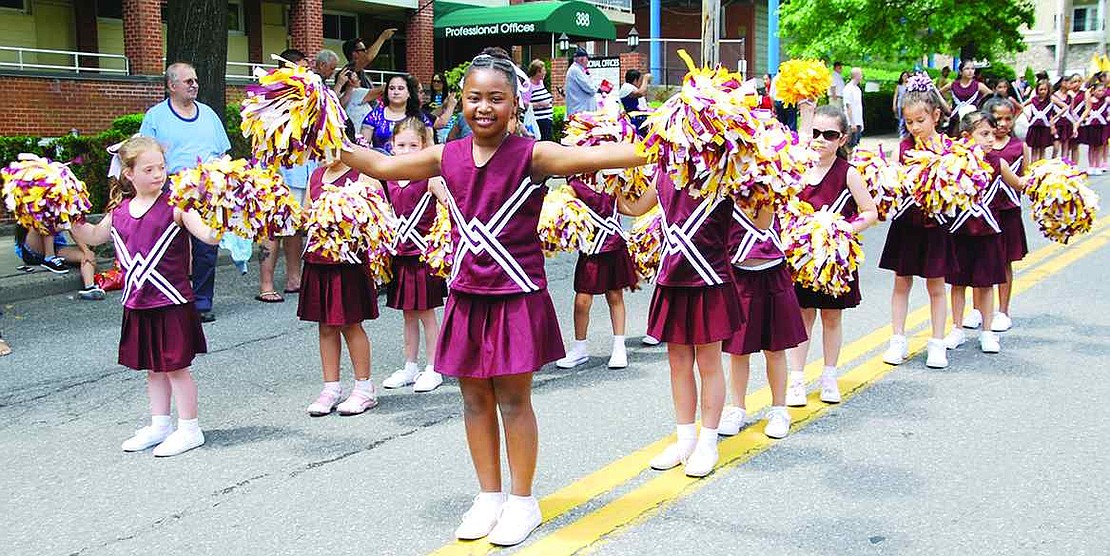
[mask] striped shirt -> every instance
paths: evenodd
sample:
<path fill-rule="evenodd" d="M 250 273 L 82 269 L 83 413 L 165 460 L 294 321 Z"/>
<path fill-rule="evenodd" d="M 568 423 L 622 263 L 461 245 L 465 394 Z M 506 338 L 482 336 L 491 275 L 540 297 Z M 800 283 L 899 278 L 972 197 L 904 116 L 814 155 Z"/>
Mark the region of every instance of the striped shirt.
<path fill-rule="evenodd" d="M 553 103 L 553 98 L 542 82 L 540 84 L 532 86 L 531 99 L 532 103 L 540 103 L 544 102 Z M 544 119 L 553 120 L 553 105 L 549 104 L 544 108 L 534 108 L 534 114 L 537 120 Z"/>

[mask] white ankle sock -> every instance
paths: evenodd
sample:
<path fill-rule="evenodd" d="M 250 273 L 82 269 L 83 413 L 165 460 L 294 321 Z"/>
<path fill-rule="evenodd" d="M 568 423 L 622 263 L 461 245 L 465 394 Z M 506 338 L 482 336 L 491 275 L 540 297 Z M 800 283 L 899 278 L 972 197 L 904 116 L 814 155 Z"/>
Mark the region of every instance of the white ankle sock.
<path fill-rule="evenodd" d="M 433 365 L 429 364 L 425 366 L 424 371 L 427 372 L 434 372 L 434 368 Z"/>
<path fill-rule="evenodd" d="M 198 431 L 200 430 L 198 418 L 190 419 L 182 419 L 178 418 L 178 426 L 179 430 L 192 431 Z"/>
<path fill-rule="evenodd" d="M 789 375 L 788 380 L 791 383 L 795 381 L 800 381 L 804 382 L 804 371 L 791 371 L 787 374 Z"/>
<path fill-rule="evenodd" d="M 582 354 L 586 353 L 587 349 L 587 340 L 580 340 L 576 339 L 573 346 L 572 350 L 576 353 L 580 353 Z"/>
<path fill-rule="evenodd" d="M 678 440 L 678 445 L 686 451 L 691 450 L 696 444 L 698 436 L 696 424 L 692 423 L 687 424 L 678 424 L 676 427 L 676 433 Z"/>
<path fill-rule="evenodd" d="M 837 367 L 833 366 L 825 366 L 823 370 L 823 375 L 829 377 L 835 378 L 838 374 Z"/>
<path fill-rule="evenodd" d="M 508 503 L 514 503 L 524 505 L 530 505 L 536 502 L 534 496 L 520 496 L 509 494 L 506 501 Z"/>
<path fill-rule="evenodd" d="M 618 346 L 618 345 L 622 347 L 625 345 L 625 336 L 621 335 L 614 335 L 613 338 L 613 342 L 614 346 Z"/>
<path fill-rule="evenodd" d="M 161 429 L 170 428 L 172 425 L 172 419 L 170 415 L 151 415 L 151 426 L 154 428 Z"/>
<path fill-rule="evenodd" d="M 368 392 L 372 391 L 373 387 L 370 379 L 362 380 L 358 380 L 356 379 L 354 388 L 357 390 L 360 390 L 364 392 Z"/>
<path fill-rule="evenodd" d="M 324 382 L 324 389 L 331 392 L 336 393 L 341 392 L 341 384 L 338 380 L 334 382 Z"/>
<path fill-rule="evenodd" d="M 414 373 L 418 372 L 419 368 L 417 362 L 413 361 L 406 361 L 404 370 L 410 373 Z"/>
<path fill-rule="evenodd" d="M 715 446 L 718 441 L 718 429 L 714 428 L 702 427 L 696 443 L 700 446 Z"/>

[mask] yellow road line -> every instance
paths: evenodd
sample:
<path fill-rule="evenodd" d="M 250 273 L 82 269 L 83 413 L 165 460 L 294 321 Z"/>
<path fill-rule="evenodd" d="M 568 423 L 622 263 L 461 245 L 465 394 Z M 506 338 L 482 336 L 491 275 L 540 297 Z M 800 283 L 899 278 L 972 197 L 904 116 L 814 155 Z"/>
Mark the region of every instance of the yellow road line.
<path fill-rule="evenodd" d="M 540 554 L 547 556 L 574 554 L 600 541 L 612 532 L 648 518 L 678 498 L 692 493 L 709 483 L 708 479 L 694 479 L 686 477 L 680 467 L 664 473 L 597 510 L 551 533 L 521 550 L 518 554 Z M 1101 225 L 1086 240 L 1065 250 L 1053 259 L 1016 277 L 1013 290 L 1015 296 L 1038 284 L 1107 244 L 1110 239 L 1110 234 Z M 753 425 L 746 428 L 739 434 L 720 443 L 721 466 L 717 470 L 745 462 L 778 442 L 763 435 L 761 426 Z M 883 363 L 880 356 L 876 356 L 843 375 L 839 381 L 845 400 L 855 395 L 896 369 Z M 816 393 L 811 393 L 807 407 L 791 409 L 793 421 L 792 430 L 801 427 L 830 408 L 819 401 Z M 913 345 L 914 351 L 921 351 L 928 332 L 923 331 L 914 337 Z"/>
<path fill-rule="evenodd" d="M 651 458 L 675 440 L 673 434 L 662 438 L 630 454 L 620 458 L 556 491 L 540 500 L 541 509 L 545 522 L 549 522 L 593 499 L 616 488 L 637 476 L 647 468 Z M 839 360 L 844 364 L 852 363 L 880 346 L 888 339 L 890 334 L 888 325 L 884 325 L 843 347 Z M 472 555 L 485 555 L 495 548 L 484 540 L 474 541 L 457 541 L 446 545 L 430 554 L 437 556 Z M 1062 251 L 1064 247 L 1054 242 L 1031 253 L 1017 265 L 1015 271 L 1034 266 Z M 771 393 L 769 387 L 764 387 L 747 395 L 747 409 L 752 416 L 771 405 Z M 907 315 L 906 330 L 914 330 L 929 318 L 929 308 L 926 304 Z M 818 357 L 805 366 L 805 379 L 807 384 L 817 380 L 823 368 L 822 358 Z M 1081 238 L 1080 242 L 1097 234 L 1110 225 L 1110 216 L 1097 220 L 1088 236 Z M 1069 247 L 1074 250 L 1078 245 L 1078 241 Z"/>

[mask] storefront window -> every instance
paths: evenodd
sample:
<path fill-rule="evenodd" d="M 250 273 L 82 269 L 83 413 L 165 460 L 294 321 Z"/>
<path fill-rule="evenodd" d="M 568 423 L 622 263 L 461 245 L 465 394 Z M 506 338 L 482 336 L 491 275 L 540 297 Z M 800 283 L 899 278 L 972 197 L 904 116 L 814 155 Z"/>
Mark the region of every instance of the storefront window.
<path fill-rule="evenodd" d="M 323 35 L 325 39 L 344 41 L 357 37 L 358 21 L 357 15 L 331 12 L 325 12 L 323 16 Z"/>

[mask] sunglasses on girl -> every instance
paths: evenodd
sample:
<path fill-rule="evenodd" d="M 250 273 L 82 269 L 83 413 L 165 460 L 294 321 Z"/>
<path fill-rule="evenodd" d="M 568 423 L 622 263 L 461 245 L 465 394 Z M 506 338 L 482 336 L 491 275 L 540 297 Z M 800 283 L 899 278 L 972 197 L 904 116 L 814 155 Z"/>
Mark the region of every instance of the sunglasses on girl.
<path fill-rule="evenodd" d="M 828 141 L 836 141 L 840 139 L 843 135 L 842 131 L 836 130 L 823 130 L 813 129 L 812 131 L 813 139 L 817 139 L 818 137 L 822 137 Z"/>

